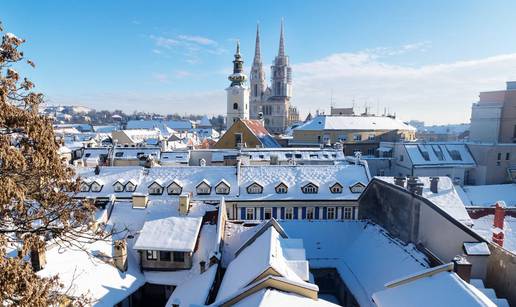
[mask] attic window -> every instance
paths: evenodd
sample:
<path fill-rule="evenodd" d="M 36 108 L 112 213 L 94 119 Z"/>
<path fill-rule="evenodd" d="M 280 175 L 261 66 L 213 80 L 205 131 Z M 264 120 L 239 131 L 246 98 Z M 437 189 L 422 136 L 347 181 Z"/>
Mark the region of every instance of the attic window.
<path fill-rule="evenodd" d="M 229 185 L 222 181 L 216 186 L 215 190 L 216 194 L 228 194 L 230 193 L 230 189 Z"/>
<path fill-rule="evenodd" d="M 305 194 L 317 194 L 318 192 L 318 188 L 315 184 L 311 183 L 309 183 L 307 184 L 301 188 L 301 191 Z"/>
<path fill-rule="evenodd" d="M 276 193 L 281 194 L 286 194 L 288 192 L 288 188 L 285 184 L 281 183 L 280 184 L 276 186 L 275 191 L 276 189 Z"/>
<path fill-rule="evenodd" d="M 91 191 L 94 192 L 100 192 L 102 189 L 103 185 L 100 184 L 96 182 L 93 182 L 91 185 Z"/>
<path fill-rule="evenodd" d="M 297 159 L 301 159 L 302 157 L 302 155 L 300 154 L 295 154 L 295 158 Z"/>
<path fill-rule="evenodd" d="M 257 183 L 255 182 L 253 183 L 247 187 L 247 193 L 250 194 L 261 194 L 263 191 L 263 187 Z"/>
<path fill-rule="evenodd" d="M 161 195 L 163 193 L 163 189 L 156 181 L 149 186 L 149 194 L 154 195 Z"/>
<path fill-rule="evenodd" d="M 116 152 L 115 155 L 115 157 L 122 157 L 124 153 L 125 152 Z"/>
<path fill-rule="evenodd" d="M 332 193 L 342 193 L 343 189 L 343 186 L 341 184 L 337 183 L 336 183 L 334 184 L 330 187 L 331 194 Z"/>
<path fill-rule="evenodd" d="M 211 186 L 207 183 L 203 181 L 197 186 L 196 191 L 198 195 L 209 195 L 211 192 Z"/>
<path fill-rule="evenodd" d="M 182 188 L 177 182 L 173 181 L 167 188 L 167 193 L 170 195 L 180 195 L 182 192 Z"/>
<path fill-rule="evenodd" d="M 289 159 L 292 158 L 293 155 L 291 153 L 287 153 L 286 152 L 285 157 Z"/>
<path fill-rule="evenodd" d="M 132 182 L 131 181 L 129 182 L 125 185 L 125 188 L 126 192 L 134 192 L 136 189 L 137 185 L 136 185 Z"/>
<path fill-rule="evenodd" d="M 114 185 L 114 191 L 117 192 L 123 192 L 124 188 L 124 185 L 120 182 L 116 182 Z"/>
<path fill-rule="evenodd" d="M 365 187 L 364 183 L 358 182 L 349 187 L 351 192 L 354 193 L 362 193 L 364 191 Z"/>
<path fill-rule="evenodd" d="M 462 159 L 460 152 L 457 150 L 448 150 L 449 153 L 452 159 L 456 161 L 461 161 Z"/>
<path fill-rule="evenodd" d="M 91 156 L 91 153 L 86 153 L 85 156 L 87 158 Z"/>

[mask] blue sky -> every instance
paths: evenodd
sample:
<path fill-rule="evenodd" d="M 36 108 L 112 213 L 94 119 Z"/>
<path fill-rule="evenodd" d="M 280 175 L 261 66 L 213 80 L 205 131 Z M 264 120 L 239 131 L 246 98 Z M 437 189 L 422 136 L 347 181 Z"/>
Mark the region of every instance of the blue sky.
<path fill-rule="evenodd" d="M 293 67 L 294 83 L 294 102 L 303 114 L 329 108 L 332 94 L 334 105 L 368 107 L 374 111 L 388 108 L 402 119 L 421 119 L 431 123 L 455 123 L 469 121 L 471 103 L 475 102 L 479 91 L 502 89 L 507 79 L 516 79 L 516 42 L 514 38 L 516 1 L 244 1 L 5 1 L 0 16 L 6 30 L 26 39 L 25 54 L 37 63 L 37 70 L 23 69 L 47 96 L 49 103 L 86 105 L 101 109 L 117 109 L 177 113 L 217 114 L 225 111 L 225 95 L 236 39 L 240 39 L 247 71 L 253 55 L 256 23 L 260 21 L 263 58 L 268 79 L 269 67 L 278 48 L 280 18 L 285 19 L 286 49 Z"/>

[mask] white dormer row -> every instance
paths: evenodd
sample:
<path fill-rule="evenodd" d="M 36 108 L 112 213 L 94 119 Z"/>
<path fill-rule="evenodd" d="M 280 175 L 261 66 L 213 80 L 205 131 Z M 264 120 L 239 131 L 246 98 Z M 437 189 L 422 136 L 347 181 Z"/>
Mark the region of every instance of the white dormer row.
<path fill-rule="evenodd" d="M 81 182 L 80 187 L 80 191 L 83 192 L 101 192 L 104 185 L 104 183 L 102 180 L 98 179 L 95 180 L 91 182 L 87 181 L 85 181 Z"/>
<path fill-rule="evenodd" d="M 135 192 L 137 185 L 137 183 L 132 179 L 126 182 L 122 179 L 119 179 L 113 184 L 114 192 Z"/>
<path fill-rule="evenodd" d="M 167 194 L 172 195 L 180 195 L 183 190 L 183 186 L 179 181 L 174 180 L 166 186 L 161 180 L 156 180 L 148 186 L 148 193 L 151 195 L 162 195 L 166 187 Z M 196 195 L 210 195 L 212 190 L 212 185 L 208 180 L 204 179 L 196 186 Z M 222 179 L 214 186 L 216 194 L 222 195 L 226 195 L 230 193 L 231 189 L 230 184 L 226 180 Z"/>
<path fill-rule="evenodd" d="M 319 185 L 313 182 L 306 182 L 301 188 L 301 192 L 305 194 L 317 194 L 319 191 Z M 257 182 L 253 182 L 253 183 L 247 186 L 246 190 L 248 194 L 263 194 L 263 185 Z M 350 191 L 353 193 L 361 193 L 365 189 L 366 185 L 361 182 L 357 182 L 349 186 Z M 334 194 L 342 193 L 344 188 L 343 185 L 338 182 L 336 182 L 329 187 L 330 192 Z M 281 182 L 275 187 L 276 194 L 284 194 L 288 193 L 288 187 L 285 183 Z"/>

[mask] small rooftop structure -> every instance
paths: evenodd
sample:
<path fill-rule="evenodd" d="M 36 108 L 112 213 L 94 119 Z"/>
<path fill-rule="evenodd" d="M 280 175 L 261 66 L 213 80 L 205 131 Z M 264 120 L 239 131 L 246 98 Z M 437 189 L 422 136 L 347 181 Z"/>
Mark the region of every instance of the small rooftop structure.
<path fill-rule="evenodd" d="M 202 218 L 198 217 L 178 217 L 172 216 L 166 218 L 154 220 L 146 221 L 134 246 L 134 249 L 139 250 L 177 251 L 188 252 L 193 252 L 202 223 Z"/>

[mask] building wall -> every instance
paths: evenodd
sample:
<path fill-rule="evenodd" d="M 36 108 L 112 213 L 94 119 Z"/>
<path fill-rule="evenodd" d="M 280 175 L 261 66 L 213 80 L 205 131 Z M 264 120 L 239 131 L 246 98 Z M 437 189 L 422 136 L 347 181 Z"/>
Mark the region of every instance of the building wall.
<path fill-rule="evenodd" d="M 323 144 L 327 143 L 326 140 L 329 140 L 331 144 L 338 142 L 342 142 L 346 144 L 361 143 L 365 143 L 369 142 L 377 144 L 380 141 L 393 142 L 403 140 L 411 141 L 415 139 L 415 132 L 408 130 L 298 130 L 294 129 L 293 134 L 293 143 L 304 143 Z M 361 141 L 354 141 L 355 135 L 361 135 Z M 374 139 L 370 140 L 368 138 L 374 134 Z M 345 137 L 345 141 L 341 140 Z"/>
<path fill-rule="evenodd" d="M 499 143 L 516 143 L 516 90 L 506 91 L 505 97 L 500 124 L 500 128 Z"/>
<path fill-rule="evenodd" d="M 509 183 L 507 168 L 516 167 L 516 144 L 479 144 L 469 143 L 467 145 L 478 166 L 470 171 L 469 180 L 468 184 L 479 185 Z M 500 153 L 500 161 L 498 158 Z M 510 156 L 507 159 L 507 154 Z"/>
<path fill-rule="evenodd" d="M 246 87 L 236 86 L 232 86 L 226 89 L 227 93 L 227 112 L 226 125 L 229 129 L 237 119 L 249 119 L 249 89 Z M 238 109 L 234 110 L 233 106 L 236 102 Z"/>
<path fill-rule="evenodd" d="M 494 288 L 498 297 L 502 297 L 507 298 L 511 306 L 516 305 L 516 291 L 514 291 L 516 283 L 516 255 L 499 247 L 494 245 L 490 245 L 491 256 L 489 257 L 486 286 L 490 288 Z"/>
<path fill-rule="evenodd" d="M 500 128 L 500 120 L 502 109 L 502 105 L 484 105 L 474 104 L 472 107 L 471 123 L 470 130 L 470 141 L 477 142 L 497 142 L 499 134 Z"/>
<path fill-rule="evenodd" d="M 272 208 L 272 216 L 276 219 L 285 219 L 286 208 L 293 208 L 294 219 L 306 219 L 306 208 L 310 207 L 314 207 L 314 219 L 327 219 L 327 207 L 336 207 L 336 219 L 344 219 L 344 208 L 348 207 L 353 209 L 351 219 L 357 219 L 358 215 L 358 205 L 356 201 L 301 201 L 252 201 L 238 202 L 226 201 L 226 204 L 228 212 L 228 218 L 233 220 L 246 219 L 245 213 L 247 208 L 254 208 L 254 220 L 260 220 L 264 219 L 264 208 Z"/>

